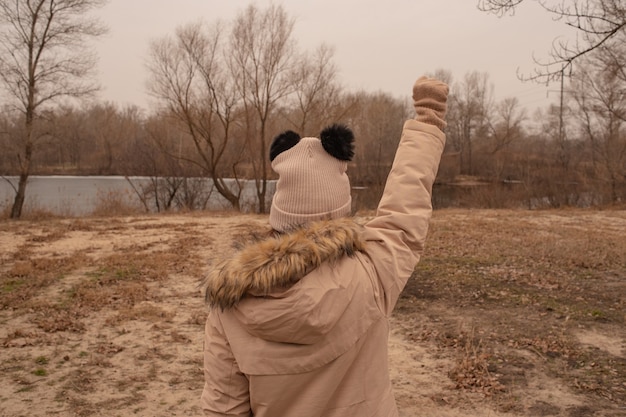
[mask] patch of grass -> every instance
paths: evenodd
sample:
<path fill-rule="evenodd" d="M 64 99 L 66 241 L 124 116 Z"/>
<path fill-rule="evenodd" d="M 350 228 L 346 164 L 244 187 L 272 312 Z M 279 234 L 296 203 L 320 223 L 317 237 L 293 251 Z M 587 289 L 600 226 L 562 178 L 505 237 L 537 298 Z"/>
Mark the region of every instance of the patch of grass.
<path fill-rule="evenodd" d="M 48 333 L 67 331 L 77 333 L 81 333 L 87 329 L 81 320 L 86 314 L 75 308 L 58 308 L 58 306 L 51 305 L 47 307 L 42 308 L 38 311 L 37 316 L 34 320 L 38 327 Z"/>
<path fill-rule="evenodd" d="M 492 373 L 490 369 L 490 361 L 492 356 L 484 349 L 481 339 L 477 339 L 474 335 L 473 330 L 469 333 L 461 332 L 460 339 L 459 352 L 457 361 L 453 369 L 449 371 L 449 376 L 455 384 L 457 389 L 463 389 L 478 392 L 486 396 L 490 396 L 505 391 L 505 386 L 498 380 L 498 376 Z"/>
<path fill-rule="evenodd" d="M 133 266 L 130 266 L 130 267 L 122 269 L 117 269 L 114 273 L 114 274 L 117 279 L 124 280 L 129 280 L 136 279 L 139 275 L 140 277 L 140 271 Z"/>
<path fill-rule="evenodd" d="M 109 357 L 113 356 L 125 350 L 125 347 L 113 344 L 114 343 L 101 343 L 95 348 L 95 352 L 101 355 L 103 355 Z"/>
<path fill-rule="evenodd" d="M 11 265 L 6 274 L 0 275 L 0 286 L 2 290 L 0 300 L 0 307 L 17 308 L 28 307 L 32 299 L 36 298 L 44 289 L 58 282 L 66 273 L 88 264 L 88 260 L 83 253 L 75 253 L 70 256 L 42 257 L 37 257 L 26 248 L 15 253 L 16 259 Z"/>
<path fill-rule="evenodd" d="M 85 399 L 82 394 L 85 393 L 81 390 L 78 390 L 77 394 L 72 392 L 73 395 L 63 394 L 63 403 L 67 405 L 72 414 L 78 417 L 87 417 L 95 415 L 102 412 L 103 408 Z"/>
<path fill-rule="evenodd" d="M 43 368 L 39 368 L 34 371 L 33 372 L 34 375 L 44 377 L 42 376 L 47 376 L 47 370 Z"/>
<path fill-rule="evenodd" d="M 151 304 L 141 304 L 126 308 L 119 309 L 116 315 L 108 318 L 105 323 L 112 326 L 116 326 L 126 321 L 133 320 L 142 320 L 154 323 L 161 322 L 171 322 L 176 313 L 174 312 L 168 311 L 157 305 Z"/>
<path fill-rule="evenodd" d="M 81 395 L 94 392 L 96 390 L 95 383 L 98 380 L 93 369 L 86 367 L 82 367 L 77 369 L 72 370 L 64 384 L 64 388 L 67 390 Z M 62 391 L 58 391 L 61 395 Z"/>
<path fill-rule="evenodd" d="M 4 282 L 0 288 L 1 293 L 9 293 L 13 292 L 17 290 L 25 284 L 25 281 L 22 279 L 14 279 Z"/>
<path fill-rule="evenodd" d="M 67 235 L 67 229 L 53 225 L 53 227 L 45 227 L 41 229 L 41 234 L 33 235 L 28 239 L 28 242 L 43 243 L 47 243 L 56 241 L 61 239 Z"/>
<path fill-rule="evenodd" d="M 62 216 L 46 209 L 40 207 L 36 204 L 31 203 L 25 207 L 20 218 L 21 221 L 34 221 L 38 222 L 43 221 L 56 220 L 62 217 Z"/>
<path fill-rule="evenodd" d="M 47 357 L 43 356 L 40 356 L 35 359 L 35 363 L 39 365 L 44 365 L 48 364 L 49 360 Z"/>
<path fill-rule="evenodd" d="M 123 280 L 128 281 L 140 279 L 142 276 L 143 271 L 134 264 L 130 259 L 128 264 L 122 264 L 118 262 L 112 262 L 110 265 L 102 266 L 98 270 L 86 274 L 95 280 L 103 283 Z M 107 259 L 107 263 L 111 262 Z"/>
<path fill-rule="evenodd" d="M 626 396 L 626 386 L 622 381 L 621 385 L 618 380 L 620 376 L 626 374 L 626 359 L 608 355 L 597 349 L 588 349 L 579 351 L 574 360 L 569 362 L 569 368 L 572 384 L 577 391 L 590 391 L 602 397 L 614 400 Z"/>
<path fill-rule="evenodd" d="M 132 192 L 116 190 L 118 191 L 100 192 L 99 190 L 96 197 L 96 203 L 91 215 L 98 216 L 119 216 L 137 214 L 142 212 L 139 202 L 136 201 Z"/>
<path fill-rule="evenodd" d="M 592 310 L 590 313 L 591 316 L 595 318 L 601 318 L 605 317 L 605 313 L 599 310 Z"/>
<path fill-rule="evenodd" d="M 77 286 L 73 286 L 63 291 L 62 295 L 56 304 L 59 309 L 67 310 L 71 308 L 76 296 Z"/>

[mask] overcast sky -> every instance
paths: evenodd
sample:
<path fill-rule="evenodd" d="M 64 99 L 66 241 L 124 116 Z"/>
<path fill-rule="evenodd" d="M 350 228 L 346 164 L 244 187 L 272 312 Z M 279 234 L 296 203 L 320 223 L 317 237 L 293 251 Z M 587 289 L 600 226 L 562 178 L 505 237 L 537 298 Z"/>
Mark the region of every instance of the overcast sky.
<path fill-rule="evenodd" d="M 573 35 L 562 22 L 555 21 L 536 2 L 524 1 L 514 16 L 497 17 L 477 10 L 477 0 L 285 0 L 273 2 L 281 6 L 295 19 L 294 36 L 301 51 L 312 50 L 324 42 L 336 49 L 334 58 L 342 85 L 351 90 L 384 91 L 399 97 L 408 97 L 414 80 L 421 74 L 443 69 L 450 70 L 456 80 L 461 80 L 466 73 L 473 71 L 488 72 L 497 100 L 514 95 L 522 105 L 531 109 L 544 106 L 558 98 L 558 85 L 545 86 L 518 81 L 516 72 L 529 73 L 534 69 L 533 56 L 545 59 L 554 39 Z M 229 21 L 250 4 L 251 0 L 111 0 L 97 14 L 109 28 L 109 33 L 97 42 L 99 58 L 99 79 L 103 89 L 100 98 L 123 105 L 133 104 L 146 108 L 150 105 L 146 91 L 147 72 L 145 68 L 149 41 L 173 33 L 176 27 L 200 20 L 212 23 L 218 19 Z M 260 8 L 268 7 L 270 1 L 256 0 Z"/>

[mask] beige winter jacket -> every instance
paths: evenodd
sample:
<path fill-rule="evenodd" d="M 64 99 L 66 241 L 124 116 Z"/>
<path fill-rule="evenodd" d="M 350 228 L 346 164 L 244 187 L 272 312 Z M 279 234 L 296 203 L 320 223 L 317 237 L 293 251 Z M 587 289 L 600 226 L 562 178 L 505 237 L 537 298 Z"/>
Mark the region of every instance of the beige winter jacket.
<path fill-rule="evenodd" d="M 388 372 L 388 319 L 422 252 L 432 211 L 431 192 L 445 140 L 444 134 L 436 127 L 409 119 L 405 124 L 394 162 L 375 217 L 362 227 L 349 219 L 320 222 L 292 233 L 248 245 L 232 258 L 222 262 L 207 278 L 207 297 L 213 306 L 206 324 L 204 354 L 205 385 L 201 400 L 205 416 L 306 417 L 394 417 L 398 415 Z"/>

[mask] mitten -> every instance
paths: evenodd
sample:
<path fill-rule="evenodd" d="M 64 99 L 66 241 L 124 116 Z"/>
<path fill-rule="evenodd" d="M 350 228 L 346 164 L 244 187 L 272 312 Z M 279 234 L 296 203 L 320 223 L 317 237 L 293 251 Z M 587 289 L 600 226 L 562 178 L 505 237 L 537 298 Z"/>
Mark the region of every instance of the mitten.
<path fill-rule="evenodd" d="M 446 103 L 449 89 L 447 84 L 433 78 L 421 77 L 414 83 L 412 99 L 413 98 L 417 121 L 433 125 L 442 130 L 446 127 L 445 115 L 447 107 Z"/>

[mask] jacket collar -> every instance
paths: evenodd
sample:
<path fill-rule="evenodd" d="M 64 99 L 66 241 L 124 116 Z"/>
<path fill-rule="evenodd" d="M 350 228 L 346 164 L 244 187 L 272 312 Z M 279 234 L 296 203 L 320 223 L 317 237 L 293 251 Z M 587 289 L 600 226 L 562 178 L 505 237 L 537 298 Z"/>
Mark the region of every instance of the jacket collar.
<path fill-rule="evenodd" d="M 267 294 L 274 290 L 289 287 L 325 262 L 333 262 L 345 256 L 352 256 L 358 251 L 364 251 L 364 241 L 361 236 L 361 226 L 349 218 L 314 222 L 303 228 L 297 229 L 290 233 L 247 244 L 231 258 L 217 264 L 204 280 L 205 300 L 212 307 L 219 307 L 223 310 L 234 306 L 248 294 L 261 295 Z"/>

